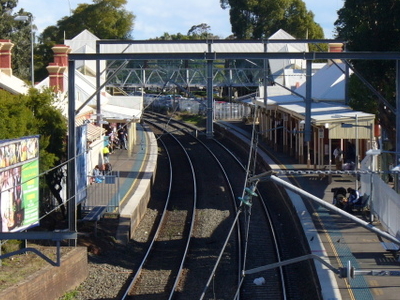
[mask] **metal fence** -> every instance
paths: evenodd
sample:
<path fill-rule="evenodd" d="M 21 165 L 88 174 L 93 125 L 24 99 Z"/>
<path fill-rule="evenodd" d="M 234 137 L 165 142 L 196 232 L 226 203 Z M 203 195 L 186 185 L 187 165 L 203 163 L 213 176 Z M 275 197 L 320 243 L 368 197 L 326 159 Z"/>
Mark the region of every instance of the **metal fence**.
<path fill-rule="evenodd" d="M 400 195 L 387 183 L 382 178 L 382 174 L 377 174 L 370 172 L 372 173 L 361 174 L 360 179 L 361 187 L 360 194 L 370 195 L 369 207 L 372 215 L 377 217 L 381 223 L 391 235 L 396 236 L 400 233 Z M 376 170 L 376 165 L 375 167 L 371 156 L 367 156 L 361 163 L 361 170 L 366 171 L 372 171 Z"/>
<path fill-rule="evenodd" d="M 249 114 L 249 108 L 241 103 L 221 102 L 214 102 L 214 119 L 217 120 L 241 120 Z"/>
<path fill-rule="evenodd" d="M 188 99 L 184 98 L 180 99 L 170 99 L 164 96 L 155 97 L 147 96 L 144 98 L 145 106 L 155 110 L 159 110 L 178 111 L 204 115 L 207 110 L 207 101 L 199 99 Z M 236 102 L 214 101 L 213 116 L 215 120 L 240 120 L 247 116 L 251 113 L 249 107 L 240 102 Z"/>
<path fill-rule="evenodd" d="M 109 212 L 118 213 L 121 198 L 120 191 L 120 176 L 119 171 L 109 171 L 105 175 L 97 176 L 97 181 L 95 176 L 88 176 L 88 182 L 90 182 L 87 191 L 87 199 L 84 201 L 82 206 L 84 210 L 90 210 L 94 207 L 101 206 L 105 206 L 107 207 L 106 211 Z"/>
<path fill-rule="evenodd" d="M 400 234 L 400 195 L 394 190 L 385 182 L 382 180 L 378 174 L 374 174 L 371 176 L 372 182 L 372 187 L 371 210 L 374 215 L 378 216 L 379 220 L 384 226 L 391 235 L 396 236 Z"/>

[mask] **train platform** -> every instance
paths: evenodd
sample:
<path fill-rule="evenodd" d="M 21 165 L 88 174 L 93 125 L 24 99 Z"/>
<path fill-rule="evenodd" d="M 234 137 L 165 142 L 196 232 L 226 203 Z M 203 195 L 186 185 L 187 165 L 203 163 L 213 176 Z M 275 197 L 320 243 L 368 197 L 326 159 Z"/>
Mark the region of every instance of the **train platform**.
<path fill-rule="evenodd" d="M 120 196 L 119 221 L 117 240 L 122 243 L 126 243 L 130 240 L 130 235 L 139 223 L 145 213 L 148 202 L 150 198 L 150 191 L 156 170 L 158 151 L 157 141 L 149 129 L 141 124 L 137 124 L 137 132 L 136 141 L 131 150 L 117 149 L 109 157 L 109 162 L 111 163 L 113 171 L 119 171 L 119 192 Z"/>
<path fill-rule="evenodd" d="M 314 167 L 298 163 L 296 159 L 281 151 L 276 151 L 261 141 L 258 142 L 269 150 L 270 154 L 263 157 L 273 170 L 277 171 L 278 177 L 282 179 L 282 183 L 287 182 L 308 194 L 309 197 L 302 197 L 292 189 L 285 188 L 297 211 L 298 216 L 310 245 L 311 253 L 321 258 L 330 265 L 330 269 L 316 260 L 315 264 L 322 288 L 323 299 L 374 299 L 378 300 L 399 299 L 400 291 L 400 262 L 391 252 L 384 249 L 376 232 L 385 232 L 385 229 L 376 218 L 372 223 L 368 210 L 364 213 L 355 211 L 350 214 L 343 213 L 340 209 L 330 205 L 333 201 L 333 194 L 332 189 L 337 187 L 356 188 L 355 176 L 348 174 L 334 174 L 330 177 L 315 173 Z M 240 122 L 227 122 L 219 121 L 222 127 L 233 127 L 250 138 L 251 127 Z M 354 278 L 341 277 L 331 269 L 337 270 L 350 266 L 354 268 Z M 335 170 L 335 166 L 326 165 L 326 170 Z M 312 199 L 314 196 L 318 201 Z"/>
<path fill-rule="evenodd" d="M 309 200 L 299 201 L 299 196 L 290 192 L 292 200 L 296 207 L 306 233 L 312 253 L 323 257 L 336 269 L 350 266 L 354 267 L 354 278 L 341 278 L 329 269 L 330 274 L 325 273 L 328 269 L 322 267 L 324 276 L 320 279 L 325 299 L 371 299 L 380 300 L 399 299 L 400 291 L 400 264 L 397 258 L 390 252 L 384 249 L 377 234 L 361 226 L 349 218 Z M 273 159 L 280 169 L 294 172 L 295 176 L 291 176 L 291 182 L 307 192 L 331 204 L 333 200 L 333 194 L 332 189 L 340 187 L 349 188 L 356 188 L 356 176 L 349 174 L 334 174 L 330 177 L 308 172 L 313 170 L 303 164 L 299 164 L 291 157 L 281 152 L 273 152 Z M 355 210 L 350 214 L 381 230 L 385 230 L 377 220 L 372 222 L 368 211 L 359 211 Z M 334 164 L 331 169 L 335 170 Z"/>
<path fill-rule="evenodd" d="M 354 278 L 342 278 L 316 261 L 317 270 L 323 274 L 320 278 L 324 299 L 369 299 L 382 300 L 399 299 L 400 291 L 400 263 L 392 254 L 383 248 L 377 234 L 359 225 L 350 219 L 313 202 L 293 193 L 289 193 L 296 207 L 308 239 L 312 253 L 321 256 L 335 269 L 347 267 L 349 263 L 356 269 Z M 157 142 L 151 134 L 146 134 L 146 128 L 138 126 L 138 136 L 136 145 L 131 153 L 126 150 L 118 150 L 109 157 L 114 170 L 120 171 L 122 183 L 121 188 L 121 216 L 119 240 L 126 240 L 130 238 L 126 234 L 135 227 L 145 212 L 157 158 Z M 295 159 L 281 152 L 272 152 L 271 163 L 283 170 L 294 171 L 298 174 L 286 178 L 305 191 L 331 204 L 333 197 L 332 189 L 338 187 L 355 187 L 355 177 L 347 174 L 334 174 L 331 178 L 310 173 L 310 168 L 303 164 L 298 164 Z M 369 213 L 354 211 L 353 215 L 365 221 L 370 222 Z M 384 230 L 377 220 L 369 224 Z M 313 299 L 308 296 L 304 299 Z"/>

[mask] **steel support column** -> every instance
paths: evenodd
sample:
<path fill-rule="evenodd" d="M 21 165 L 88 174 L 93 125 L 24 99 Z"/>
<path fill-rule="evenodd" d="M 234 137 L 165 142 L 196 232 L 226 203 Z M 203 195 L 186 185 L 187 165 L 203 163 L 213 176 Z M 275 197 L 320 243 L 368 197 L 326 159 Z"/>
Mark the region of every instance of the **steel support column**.
<path fill-rule="evenodd" d="M 400 157 L 399 155 L 400 151 L 400 93 L 400 74 L 399 76 L 400 68 L 400 60 L 396 60 L 396 153 L 395 158 L 396 156 L 396 161 L 394 164 L 395 166 L 399 165 L 399 161 Z M 395 184 L 395 189 L 398 193 L 399 191 L 399 184 L 398 179 L 399 181 L 399 176 L 397 173 L 395 176 L 396 180 Z"/>
<path fill-rule="evenodd" d="M 67 176 L 67 184 L 68 216 L 68 226 L 70 232 L 77 232 L 77 222 L 76 189 L 76 181 L 75 177 L 76 171 L 76 162 L 75 158 L 76 154 L 76 138 L 75 115 L 75 60 L 69 60 L 68 63 L 68 132 L 68 153 Z M 70 239 L 70 246 L 77 246 L 77 239 Z"/>
<path fill-rule="evenodd" d="M 305 118 L 305 129 L 304 127 L 305 136 L 304 141 L 306 142 L 310 142 L 311 140 L 311 114 L 312 92 L 312 60 L 307 60 L 306 63 L 306 97 Z"/>
<path fill-rule="evenodd" d="M 214 60 L 209 58 L 207 60 L 207 113 L 206 130 L 206 134 L 207 138 L 212 138 L 213 136 L 213 103 L 214 105 L 213 96 L 213 64 Z M 212 53 L 212 41 L 208 41 L 208 53 Z"/>

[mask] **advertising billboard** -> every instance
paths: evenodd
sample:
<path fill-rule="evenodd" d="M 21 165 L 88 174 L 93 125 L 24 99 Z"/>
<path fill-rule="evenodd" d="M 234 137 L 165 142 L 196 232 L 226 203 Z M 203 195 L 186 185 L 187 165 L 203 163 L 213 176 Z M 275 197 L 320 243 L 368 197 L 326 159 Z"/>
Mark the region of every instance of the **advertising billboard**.
<path fill-rule="evenodd" d="M 39 160 L 39 136 L 30 136 L 17 139 L 0 141 L 0 232 L 14 232 L 21 231 L 39 224 Z"/>

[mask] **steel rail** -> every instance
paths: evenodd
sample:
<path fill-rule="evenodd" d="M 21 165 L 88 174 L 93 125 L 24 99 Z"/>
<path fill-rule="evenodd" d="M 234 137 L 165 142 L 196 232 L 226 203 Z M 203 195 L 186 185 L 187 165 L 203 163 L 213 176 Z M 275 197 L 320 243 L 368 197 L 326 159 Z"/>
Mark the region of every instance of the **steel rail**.
<path fill-rule="evenodd" d="M 163 141 L 160 141 L 163 145 L 167 155 L 170 169 L 169 176 L 170 180 L 169 181 L 169 186 L 168 190 L 167 197 L 162 214 L 157 226 L 157 229 L 147 250 L 141 263 L 132 279 L 129 284 L 126 290 L 121 298 L 121 300 L 125 300 L 128 295 L 128 294 L 136 283 L 149 256 L 152 251 L 153 246 L 158 237 L 160 232 L 162 228 L 162 226 L 170 199 L 172 182 L 173 175 L 172 170 L 172 165 L 170 155 L 168 151 L 168 149 L 165 145 Z"/>
<path fill-rule="evenodd" d="M 267 218 L 269 227 L 268 225 L 267 228 L 271 229 L 271 234 L 273 238 L 273 244 L 278 259 L 278 263 L 282 261 L 280 254 L 279 248 L 279 244 L 277 240 L 276 230 L 274 225 L 272 221 L 270 213 L 265 203 L 265 201 L 261 193 L 258 193 L 260 203 Z M 279 273 L 281 283 L 283 299 L 287 299 L 285 283 L 285 280 L 283 274 L 283 268 L 279 267 L 280 272 Z M 232 152 L 224 145 L 218 141 L 214 139 L 215 142 L 220 143 L 221 147 L 225 148 L 227 152 L 231 154 L 244 171 L 246 171 L 246 168 Z M 245 278 L 243 275 L 242 278 L 238 287 L 237 292 L 234 298 L 235 299 L 239 299 L 239 297 L 240 289 L 243 284 Z"/>

